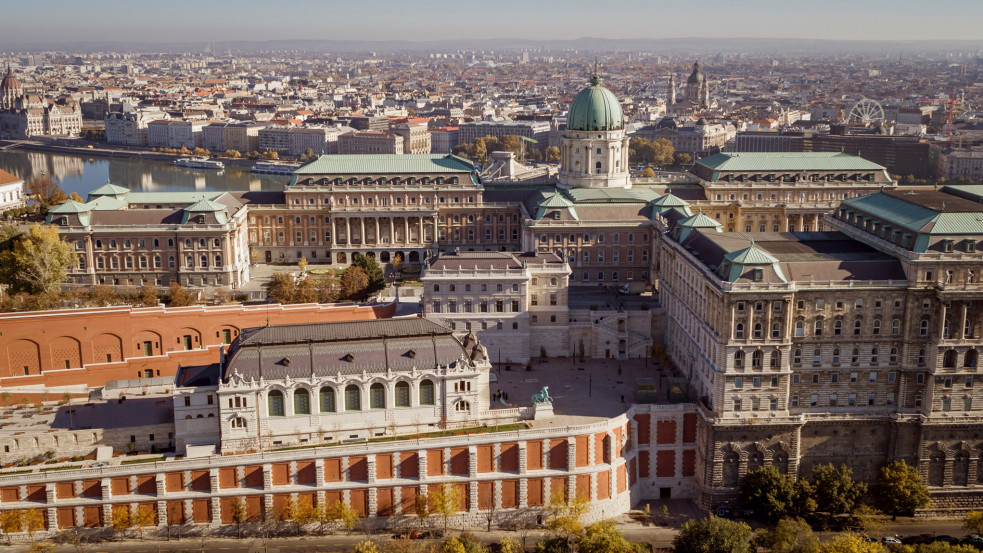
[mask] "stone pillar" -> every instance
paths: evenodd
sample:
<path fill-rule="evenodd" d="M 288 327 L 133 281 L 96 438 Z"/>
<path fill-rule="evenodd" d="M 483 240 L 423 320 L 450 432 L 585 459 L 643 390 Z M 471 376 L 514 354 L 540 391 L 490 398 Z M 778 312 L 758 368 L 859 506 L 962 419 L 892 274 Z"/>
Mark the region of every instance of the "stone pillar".
<path fill-rule="evenodd" d="M 946 339 L 949 337 L 945 335 L 945 329 L 947 313 L 947 307 L 944 301 L 941 304 L 942 311 L 940 319 L 940 332 L 941 339 Z"/>
<path fill-rule="evenodd" d="M 577 447 L 576 438 L 572 436 L 567 437 L 567 472 L 573 472 L 576 467 L 576 449 Z"/>
<path fill-rule="evenodd" d="M 395 243 L 394 222 L 394 218 L 390 216 L 388 219 L 389 225 L 389 237 L 388 235 L 390 245 L 394 245 Z"/>
<path fill-rule="evenodd" d="M 376 482 L 376 454 L 369 454 L 366 456 L 367 470 L 367 480 L 370 485 Z"/>
<path fill-rule="evenodd" d="M 47 526 L 46 530 L 50 532 L 58 532 L 57 515 L 57 508 L 52 506 L 47 506 L 45 510 L 47 517 Z"/>
<path fill-rule="evenodd" d="M 971 337 L 972 331 L 968 333 L 965 332 L 968 313 L 968 305 L 965 300 L 961 302 L 961 312 L 960 325 L 956 334 L 964 340 Z"/>
<path fill-rule="evenodd" d="M 162 500 L 159 500 L 155 502 L 156 513 L 157 512 L 158 527 L 166 527 L 168 524 L 168 519 L 166 505 L 166 501 Z"/>
<path fill-rule="evenodd" d="M 418 219 L 419 233 L 418 242 L 421 246 L 425 243 L 424 224 L 422 215 Z"/>
<path fill-rule="evenodd" d="M 221 514 L 221 498 L 216 495 L 212 495 L 209 499 L 211 519 L 210 522 L 210 526 L 214 527 L 218 527 L 222 525 Z M 264 504 L 266 497 L 270 497 L 270 503 L 272 504 L 272 496 L 264 496 Z"/>
<path fill-rule="evenodd" d="M 402 243 L 404 245 L 409 244 L 410 239 L 409 228 L 409 217 L 403 217 L 404 227 L 404 233 Z M 407 260 L 404 260 L 404 264 Z"/>
<path fill-rule="evenodd" d="M 418 450 L 418 471 L 419 475 L 418 477 L 420 481 L 424 481 L 428 479 L 427 464 L 427 454 L 426 450 Z"/>
<path fill-rule="evenodd" d="M 375 236 L 374 238 L 375 242 L 373 242 L 377 245 L 381 244 L 380 235 L 380 226 L 379 219 L 378 217 L 374 217 L 375 227 Z"/>
<path fill-rule="evenodd" d="M 377 488 L 372 487 L 367 490 L 368 501 L 367 502 L 367 518 L 377 518 L 378 506 Z M 371 468 L 375 466 L 374 465 L 369 467 Z M 371 475 L 370 478 L 374 478 Z"/>
<path fill-rule="evenodd" d="M 346 229 L 346 245 L 351 246 L 352 242 L 351 231 L 350 217 L 344 217 Z"/>
<path fill-rule="evenodd" d="M 360 245 L 365 247 L 367 240 L 366 241 L 365 225 L 365 218 L 362 216 L 359 217 L 360 233 Z"/>
<path fill-rule="evenodd" d="M 468 482 L 468 511 L 472 512 L 477 512 L 479 509 L 479 502 L 478 498 L 479 488 L 479 484 L 475 479 Z M 493 496 L 492 501 L 496 501 Z M 492 494 L 494 495 L 494 489 Z"/>
<path fill-rule="evenodd" d="M 526 478 L 522 478 L 519 480 L 518 501 L 518 508 L 528 508 L 528 482 Z"/>
<path fill-rule="evenodd" d="M 166 488 L 166 481 L 165 477 L 163 473 L 157 473 L 155 477 L 155 485 L 156 493 L 157 497 L 166 497 L 167 493 Z"/>
<path fill-rule="evenodd" d="M 527 445 L 525 441 L 518 442 L 518 454 L 519 458 L 518 462 L 519 468 L 519 474 L 523 475 L 527 473 Z"/>
<path fill-rule="evenodd" d="M 315 484 L 318 489 L 316 492 L 316 500 L 318 505 L 323 505 L 325 500 L 325 492 L 323 489 L 325 485 L 324 464 L 324 458 L 318 458 L 314 460 L 315 466 Z"/>

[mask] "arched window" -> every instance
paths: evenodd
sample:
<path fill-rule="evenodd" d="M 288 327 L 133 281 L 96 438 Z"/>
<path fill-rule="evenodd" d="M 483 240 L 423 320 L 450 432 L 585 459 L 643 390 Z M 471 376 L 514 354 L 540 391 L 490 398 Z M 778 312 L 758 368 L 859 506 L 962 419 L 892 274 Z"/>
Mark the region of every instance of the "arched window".
<path fill-rule="evenodd" d="M 800 320 L 795 322 L 795 335 L 796 337 L 800 337 L 804 336 L 804 322 Z"/>
<path fill-rule="evenodd" d="M 734 355 L 734 364 L 735 368 L 742 368 L 744 365 L 744 351 L 737 351 Z"/>
<path fill-rule="evenodd" d="M 455 410 L 461 412 L 465 412 L 470 410 L 470 405 L 468 401 L 460 400 L 455 405 Z"/>
<path fill-rule="evenodd" d="M 755 323 L 753 329 L 753 338 L 758 339 L 762 338 L 762 327 L 761 323 Z"/>
<path fill-rule="evenodd" d="M 395 389 L 395 407 L 410 407 L 410 395 L 409 384 L 404 381 L 396 382 Z"/>
<path fill-rule="evenodd" d="M 456 291 L 456 287 L 454 284 L 450 284 L 449 287 L 449 291 L 452 292 Z"/>
<path fill-rule="evenodd" d="M 873 321 L 873 326 L 872 331 L 873 335 L 880 335 L 881 326 L 881 322 L 878 318 Z"/>
<path fill-rule="evenodd" d="M 770 357 L 770 365 L 772 368 L 776 368 L 780 367 L 781 361 L 781 352 L 778 349 L 772 350 Z"/>
<path fill-rule="evenodd" d="M 957 354 L 955 350 L 950 349 L 945 352 L 943 360 L 943 366 L 947 368 L 952 368 L 956 366 Z"/>
<path fill-rule="evenodd" d="M 919 328 L 919 336 L 923 337 L 928 336 L 929 323 L 928 320 L 921 320 Z"/>
<path fill-rule="evenodd" d="M 752 367 L 757 368 L 761 368 L 763 361 L 763 353 L 759 350 L 757 350 L 752 353 Z"/>
<path fill-rule="evenodd" d="M 860 352 L 859 348 L 853 348 L 851 355 L 851 363 L 858 363 L 859 361 Z"/>
<path fill-rule="evenodd" d="M 284 397 L 282 391 L 274 390 L 268 393 L 268 406 L 269 416 L 285 416 L 284 405 Z"/>
<path fill-rule="evenodd" d="M 857 336 L 861 334 L 862 325 L 862 321 L 860 319 L 856 319 L 854 325 L 853 331 L 853 335 Z"/>
<path fill-rule="evenodd" d="M 345 411 L 356 411 L 361 410 L 360 391 L 358 387 L 354 385 L 350 385 L 345 388 Z"/>
<path fill-rule="evenodd" d="M 240 428 L 245 429 L 247 426 L 246 420 L 241 417 L 237 417 L 232 420 L 232 428 Z"/>
<path fill-rule="evenodd" d="M 834 365 L 840 363 L 840 347 L 839 349 L 838 347 L 833 349 L 832 354 L 832 362 Z"/>
<path fill-rule="evenodd" d="M 795 349 L 793 352 L 793 356 L 792 360 L 793 364 L 801 364 L 801 359 L 802 355 L 801 353 L 801 349 Z"/>
<path fill-rule="evenodd" d="M 781 322 L 773 322 L 771 329 L 771 337 L 776 339 L 781 337 Z"/>
<path fill-rule="evenodd" d="M 749 455 L 747 463 L 747 471 L 750 472 L 759 469 L 763 466 L 763 455 L 759 452 L 755 452 Z"/>
<path fill-rule="evenodd" d="M 879 349 L 875 347 L 871 349 L 871 357 L 870 362 L 873 364 L 878 362 L 879 353 Z"/>
<path fill-rule="evenodd" d="M 729 487 L 734 487 L 738 485 L 739 471 L 739 456 L 735 452 L 731 452 L 726 454 L 723 461 L 723 485 Z"/>
<path fill-rule="evenodd" d="M 977 363 L 977 353 L 975 349 L 971 349 L 966 352 L 964 359 L 964 367 L 975 367 Z"/>
<path fill-rule="evenodd" d="M 742 323 L 737 323 L 735 327 L 735 337 L 739 339 L 743 339 L 744 337 L 744 324 Z"/>
<path fill-rule="evenodd" d="M 898 362 L 898 348 L 896 347 L 892 347 L 890 351 L 890 363 L 894 364 Z"/>
<path fill-rule="evenodd" d="M 815 348 L 813 352 L 813 357 L 812 361 L 814 365 L 817 365 L 821 363 L 821 351 L 819 348 Z"/>
<path fill-rule="evenodd" d="M 328 387 L 322 387 L 319 393 L 320 407 L 320 412 L 324 413 L 327 412 L 336 412 L 336 401 L 334 388 Z"/>
<path fill-rule="evenodd" d="M 310 393 L 305 389 L 296 389 L 293 394 L 294 404 L 294 414 L 310 414 L 311 410 L 310 405 Z"/>
<path fill-rule="evenodd" d="M 434 405 L 435 403 L 434 383 L 430 380 L 424 380 L 420 383 L 419 390 L 419 401 L 420 405 Z"/>
<path fill-rule="evenodd" d="M 824 322 L 820 319 L 821 320 L 816 320 L 815 325 L 815 335 L 820 337 L 823 333 Z"/>
<path fill-rule="evenodd" d="M 837 319 L 834 323 L 834 335 L 841 335 L 842 331 L 842 321 Z"/>
<path fill-rule="evenodd" d="M 371 385 L 370 390 L 370 409 L 386 409 L 385 388 L 381 383 L 376 383 Z"/>
<path fill-rule="evenodd" d="M 899 319 L 893 319 L 892 322 L 891 333 L 896 336 L 900 334 L 900 332 L 901 324 Z"/>
<path fill-rule="evenodd" d="M 438 292 L 440 291 L 440 287 L 439 284 L 434 284 L 433 286 L 433 290 L 434 292 Z"/>

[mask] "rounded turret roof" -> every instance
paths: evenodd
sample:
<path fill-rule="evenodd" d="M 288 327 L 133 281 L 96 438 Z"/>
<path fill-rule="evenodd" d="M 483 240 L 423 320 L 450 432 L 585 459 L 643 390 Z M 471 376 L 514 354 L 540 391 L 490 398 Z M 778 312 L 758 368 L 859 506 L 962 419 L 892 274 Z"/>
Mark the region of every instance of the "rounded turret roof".
<path fill-rule="evenodd" d="M 19 90 L 21 86 L 18 80 L 13 75 L 10 67 L 8 64 L 5 75 L 2 81 L 0 81 L 0 90 Z"/>
<path fill-rule="evenodd" d="M 693 70 L 687 80 L 687 83 L 694 84 L 702 84 L 705 79 L 704 75 L 698 61 L 693 64 Z"/>
<path fill-rule="evenodd" d="M 623 110 L 616 96 L 610 90 L 600 85 L 600 79 L 596 74 L 592 77 L 590 86 L 582 90 L 576 95 L 571 103 L 567 118 L 567 129 L 577 131 L 602 131 L 619 130 L 624 128 Z"/>

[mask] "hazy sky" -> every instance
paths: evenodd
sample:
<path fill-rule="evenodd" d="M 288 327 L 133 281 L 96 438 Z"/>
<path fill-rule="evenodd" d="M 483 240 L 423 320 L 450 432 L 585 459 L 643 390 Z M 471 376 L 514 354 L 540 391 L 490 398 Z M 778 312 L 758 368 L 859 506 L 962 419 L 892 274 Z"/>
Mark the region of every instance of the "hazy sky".
<path fill-rule="evenodd" d="M 464 38 L 516 38 L 571 39 L 589 36 L 611 38 L 750 37 L 898 40 L 913 39 L 954 39 L 983 40 L 983 0 L 807 0 L 485 0 L 477 2 L 462 0 L 290 0 L 282 2 L 270 0 L 35 0 L 31 1 L 1 0 L 0 20 L 4 21 L 0 42 L 7 46 L 84 41 L 199 42 L 234 40 L 308 39 L 429 40 Z"/>

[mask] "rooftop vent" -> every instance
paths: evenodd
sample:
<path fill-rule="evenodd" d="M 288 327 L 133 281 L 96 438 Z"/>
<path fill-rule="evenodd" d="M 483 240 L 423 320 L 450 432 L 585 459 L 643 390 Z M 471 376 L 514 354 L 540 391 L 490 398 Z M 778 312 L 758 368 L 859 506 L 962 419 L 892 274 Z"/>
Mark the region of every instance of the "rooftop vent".
<path fill-rule="evenodd" d="M 350 363 L 353 362 L 355 357 L 353 353 L 347 353 L 343 358 L 342 356 L 342 360 Z"/>

